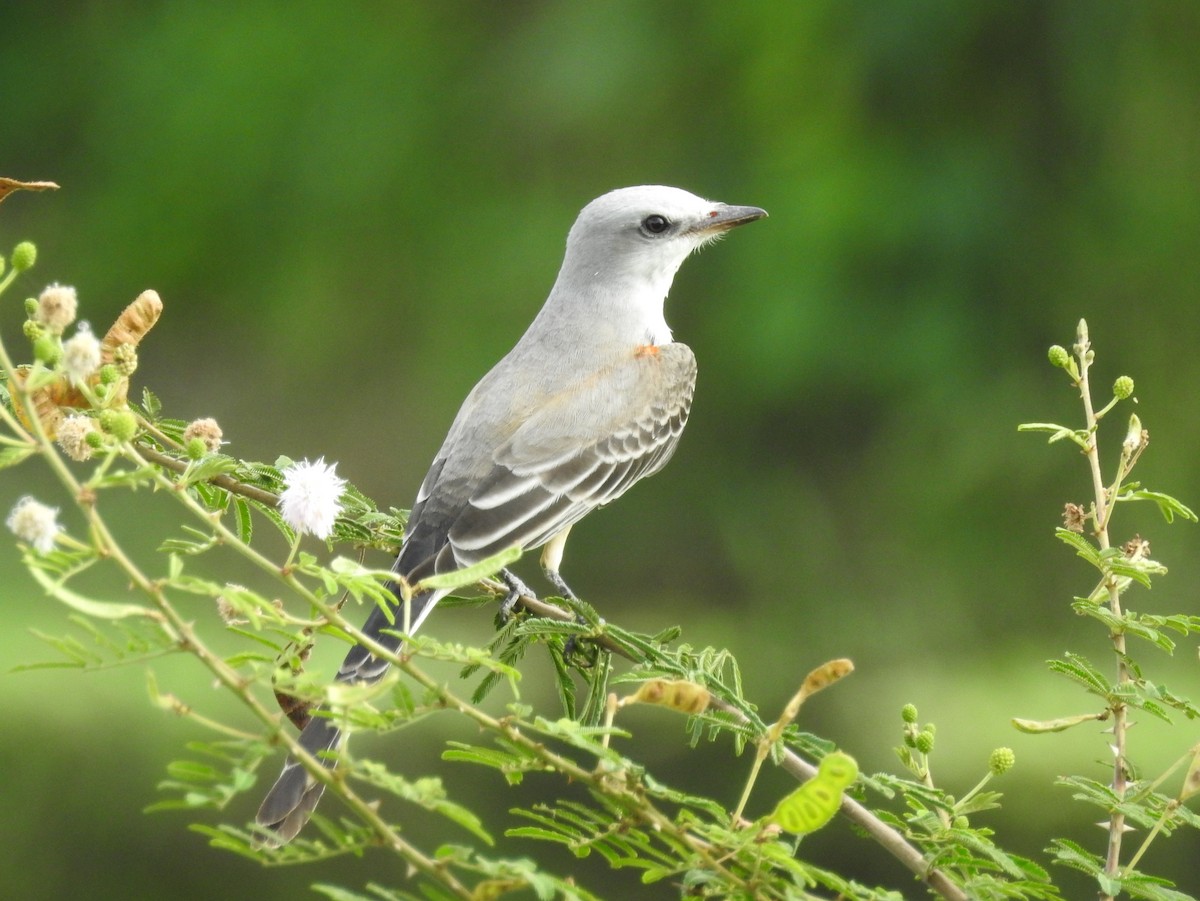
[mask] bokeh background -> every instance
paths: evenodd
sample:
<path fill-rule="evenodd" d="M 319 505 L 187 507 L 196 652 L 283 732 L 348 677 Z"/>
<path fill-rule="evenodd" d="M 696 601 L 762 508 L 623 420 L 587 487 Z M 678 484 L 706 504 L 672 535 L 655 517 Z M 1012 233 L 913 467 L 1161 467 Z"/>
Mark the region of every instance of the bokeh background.
<path fill-rule="evenodd" d="M 1038 857 L 1048 837 L 1065 833 L 1098 848 L 1097 816 L 1052 783 L 1064 771 L 1104 778 L 1105 738 L 1094 729 L 1036 739 L 1013 732 L 1008 719 L 1084 713 L 1091 702 L 1047 673 L 1043 661 L 1070 648 L 1105 660 L 1105 637 L 1067 605 L 1093 585 L 1090 571 L 1052 537 L 1064 501 L 1086 499 L 1088 476 L 1077 453 L 1015 430 L 1022 420 L 1081 421 L 1077 398 L 1044 358 L 1048 344 L 1070 344 L 1081 315 L 1092 325 L 1099 389 L 1132 374 L 1152 443 L 1138 474 L 1149 485 L 1200 503 L 1196 458 L 1200 257 L 1200 5 L 1181 3 L 960 2 L 464 3 L 12 4 L 5 7 L 0 65 L 0 175 L 60 182 L 59 193 L 13 196 L 0 209 L 0 249 L 30 238 L 41 256 L 0 308 L 5 341 L 20 342 L 20 300 L 54 279 L 75 285 L 98 328 L 146 286 L 161 292 L 167 312 L 144 346 L 137 380 L 156 389 L 171 416 L 217 416 L 235 454 L 251 459 L 324 456 L 380 503 L 407 506 L 463 394 L 521 333 L 552 283 L 567 228 L 586 201 L 618 185 L 662 182 L 772 213 L 683 267 L 667 309 L 677 337 L 694 347 L 702 369 L 691 426 L 670 468 L 576 530 L 566 567 L 573 584 L 617 623 L 651 631 L 681 621 L 691 644 L 726 646 L 741 660 L 747 693 L 773 712 L 812 666 L 833 655 L 854 658 L 857 674 L 805 708 L 805 725 L 844 744 L 867 770 L 891 767 L 905 701 L 939 725 L 935 776 L 960 793 L 975 783 L 993 746 L 1012 745 L 1019 767 L 1000 784 L 1008 806 L 988 821 L 1006 846 Z M 9 898 L 301 898 L 312 880 L 401 882 L 405 875 L 383 855 L 306 870 L 269 871 L 207 848 L 182 814 L 142 815 L 169 760 L 202 732 L 149 706 L 141 668 L 86 675 L 45 671 L 0 674 L 0 882 Z M 631 749 L 664 775 L 734 802 L 748 760 L 732 760 L 727 743 L 688 754 L 677 722 L 646 714 Z M 1172 571 L 1132 603 L 1147 610 L 1197 612 L 1199 527 L 1165 524 L 1149 509 L 1121 509 L 1117 538 L 1141 532 Z M 370 747 L 406 774 L 441 773 L 459 799 L 490 806 L 489 826 L 502 831 L 507 807 L 528 801 L 488 773 L 438 761 L 443 722 Z M 66 632 L 66 611 L 43 599 L 0 541 L 0 657 L 8 667 L 53 656 L 29 631 Z M 804 845 L 814 861 L 904 889 L 907 878 L 840 822 Z M 1136 763 L 1154 774 L 1198 739 L 1191 726 L 1166 734 L 1146 724 L 1132 734 Z M 1153 850 L 1143 866 L 1200 892 L 1194 833 Z M 158 668 L 159 682 L 193 704 L 224 710 L 199 669 L 182 660 Z M 1196 691 L 1196 641 L 1184 640 L 1172 661 L 1146 652 L 1152 676 L 1188 696 Z M 36 463 L 0 473 L 0 510 L 28 491 L 64 504 Z M 491 616 L 455 609 L 430 621 L 435 635 L 483 641 Z M 671 897 L 622 874 L 602 877 L 612 897 Z M 533 843 L 515 847 L 563 873 L 588 864 Z M 149 513 L 127 527 L 148 548 L 170 518 Z M 764 811 L 789 780 L 768 773 L 757 797 Z M 523 691 L 553 712 L 534 665 Z M 1103 444 L 1111 464 L 1123 430 L 1118 420 Z M 256 800 L 247 796 L 228 816 L 249 820 Z M 1091 892 L 1059 872 L 1073 897 Z"/>

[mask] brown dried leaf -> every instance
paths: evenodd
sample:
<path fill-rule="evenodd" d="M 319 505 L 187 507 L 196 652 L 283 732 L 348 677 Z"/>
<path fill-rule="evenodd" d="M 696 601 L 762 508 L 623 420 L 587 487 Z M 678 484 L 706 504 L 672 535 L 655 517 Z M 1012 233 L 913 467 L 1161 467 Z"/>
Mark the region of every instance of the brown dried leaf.
<path fill-rule="evenodd" d="M 0 202 L 2 202 L 9 194 L 19 190 L 43 191 L 46 190 L 56 190 L 60 187 L 56 183 L 47 181 L 24 182 L 4 177 L 0 177 Z"/>

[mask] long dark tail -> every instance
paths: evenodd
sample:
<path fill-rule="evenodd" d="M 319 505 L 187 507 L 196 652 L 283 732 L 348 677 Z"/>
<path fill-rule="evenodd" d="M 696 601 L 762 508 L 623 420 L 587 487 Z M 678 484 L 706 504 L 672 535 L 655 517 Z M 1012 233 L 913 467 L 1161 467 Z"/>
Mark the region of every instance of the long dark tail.
<path fill-rule="evenodd" d="M 276 846 L 285 844 L 294 838 L 312 815 L 324 791 L 324 784 L 309 774 L 297 760 L 289 755 L 280 775 L 265 797 L 257 814 L 256 821 L 268 834 L 263 843 Z M 298 740 L 303 748 L 331 769 L 336 762 L 331 753 L 338 749 L 342 733 L 334 723 L 318 709 L 302 731 Z M 336 677 L 341 682 L 374 683 L 383 677 L 390 665 L 387 661 L 373 656 L 364 646 L 356 645 L 347 655 Z M 399 647 L 402 639 L 382 632 L 386 629 L 403 629 L 403 622 L 390 623 L 382 610 L 376 607 L 371 613 L 363 627 L 364 633 L 394 653 Z M 418 625 L 428 607 L 438 599 L 438 594 L 428 593 L 413 598 L 411 604 L 411 622 Z"/>

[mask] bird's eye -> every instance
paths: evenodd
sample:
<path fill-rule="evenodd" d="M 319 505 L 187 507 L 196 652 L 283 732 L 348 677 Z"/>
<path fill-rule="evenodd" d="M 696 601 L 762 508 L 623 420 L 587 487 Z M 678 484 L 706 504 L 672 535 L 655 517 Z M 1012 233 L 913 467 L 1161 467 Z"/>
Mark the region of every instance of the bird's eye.
<path fill-rule="evenodd" d="M 648 233 L 654 235 L 658 235 L 663 233 L 669 228 L 670 224 L 669 220 L 664 216 L 657 214 L 653 214 L 646 217 L 642 222 L 642 228 Z"/>

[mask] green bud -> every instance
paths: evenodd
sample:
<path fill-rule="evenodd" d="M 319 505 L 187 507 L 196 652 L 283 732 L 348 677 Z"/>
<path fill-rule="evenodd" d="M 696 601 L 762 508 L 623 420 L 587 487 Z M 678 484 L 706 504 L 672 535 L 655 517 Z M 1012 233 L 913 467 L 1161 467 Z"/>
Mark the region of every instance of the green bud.
<path fill-rule="evenodd" d="M 23 331 L 25 335 L 31 342 L 36 340 L 44 335 L 46 331 L 44 326 L 39 322 L 28 318 L 23 324 Z"/>
<path fill-rule="evenodd" d="M 915 739 L 915 746 L 918 751 L 923 754 L 929 754 L 933 750 L 934 744 L 934 735 L 932 731 L 924 730 L 917 735 Z"/>
<path fill-rule="evenodd" d="M 1134 382 L 1132 378 L 1127 376 L 1120 376 L 1115 381 L 1113 387 L 1113 393 L 1116 398 L 1123 400 L 1132 396 L 1134 389 Z"/>
<path fill-rule="evenodd" d="M 1051 364 L 1059 368 L 1066 368 L 1070 361 L 1070 356 L 1067 350 L 1063 347 L 1059 345 L 1054 345 L 1049 348 L 1048 354 L 1048 358 Z"/>
<path fill-rule="evenodd" d="M 109 385 L 113 384 L 120 380 L 121 374 L 117 367 L 111 364 L 105 364 L 99 371 L 100 384 Z"/>
<path fill-rule="evenodd" d="M 20 272 L 32 268 L 36 261 L 36 246 L 31 242 L 20 242 L 14 249 L 11 256 L 11 264 L 14 270 Z"/>
<path fill-rule="evenodd" d="M 1015 755 L 1012 749 L 1007 747 L 1000 747 L 992 751 L 989 760 L 989 769 L 992 774 L 996 776 L 1000 776 L 1012 768 L 1015 764 Z"/>
<path fill-rule="evenodd" d="M 24 306 L 26 314 L 31 317 L 35 316 L 38 310 L 39 304 L 38 299 L 30 297 L 24 301 Z"/>
<path fill-rule="evenodd" d="M 960 830 L 964 830 L 969 828 L 969 818 L 963 815 L 959 815 L 954 818 L 953 823 L 953 827 Z"/>
<path fill-rule="evenodd" d="M 193 437 L 186 443 L 185 448 L 186 453 L 189 459 L 194 460 L 198 460 L 204 456 L 208 451 L 207 447 L 203 439 L 197 437 Z"/>
<path fill-rule="evenodd" d="M 910 703 L 903 706 L 901 713 L 902 719 L 905 723 L 912 724 L 917 723 L 918 713 L 916 706 Z"/>
<path fill-rule="evenodd" d="M 97 399 L 104 400 L 109 394 L 109 386 L 104 384 L 97 384 L 92 387 Z"/>
<path fill-rule="evenodd" d="M 86 444 L 93 449 L 99 449 L 103 447 L 104 442 L 104 438 L 101 432 L 96 430 L 92 430 L 87 433 L 84 439 Z"/>
<path fill-rule="evenodd" d="M 61 342 L 53 336 L 42 334 L 33 341 L 33 351 L 35 359 L 52 368 L 62 359 L 62 349 Z"/>
<path fill-rule="evenodd" d="M 119 441 L 125 442 L 130 440 L 137 434 L 137 421 L 133 414 L 127 410 L 106 409 L 101 412 L 99 422 L 102 429 L 110 434 Z"/>

